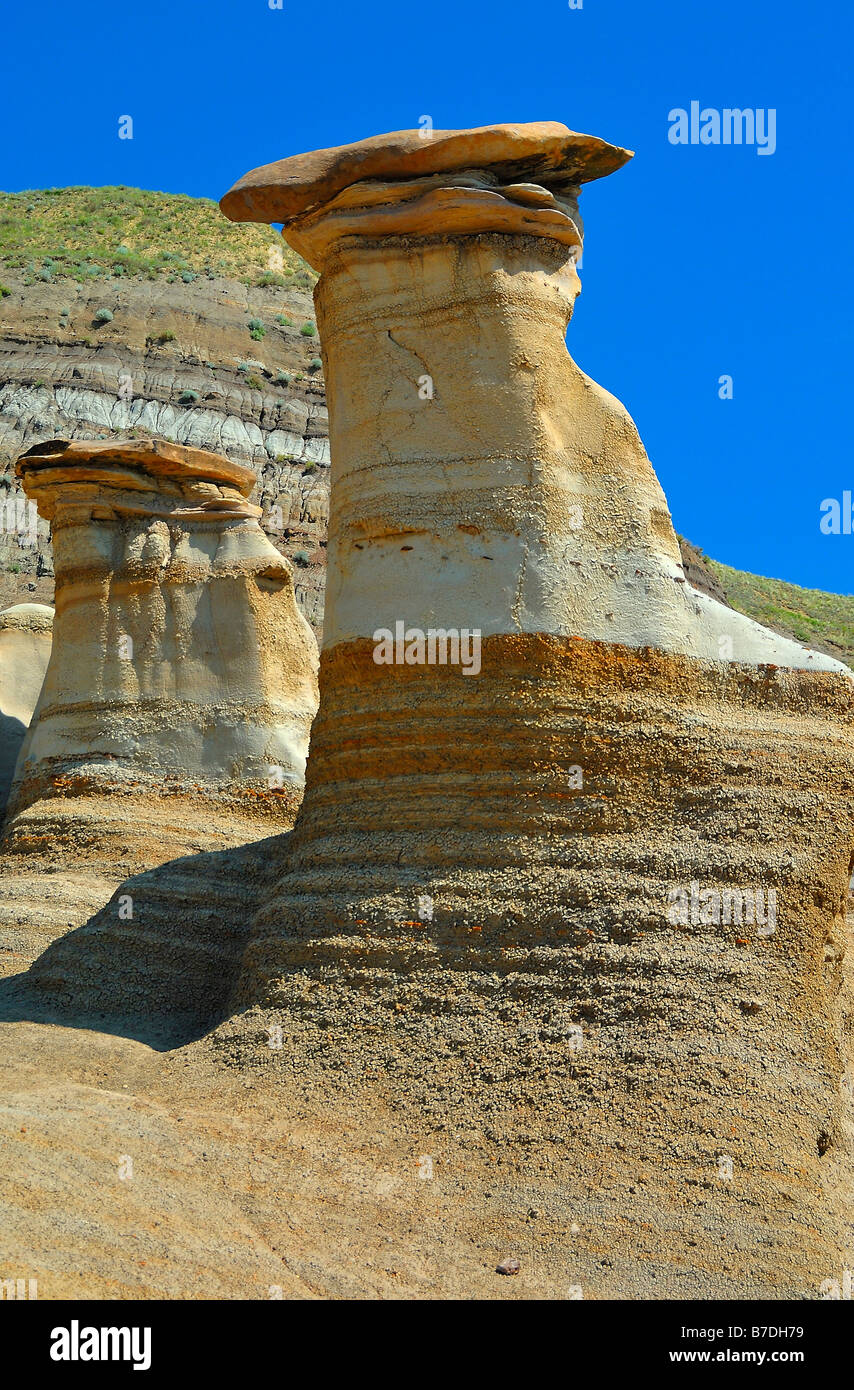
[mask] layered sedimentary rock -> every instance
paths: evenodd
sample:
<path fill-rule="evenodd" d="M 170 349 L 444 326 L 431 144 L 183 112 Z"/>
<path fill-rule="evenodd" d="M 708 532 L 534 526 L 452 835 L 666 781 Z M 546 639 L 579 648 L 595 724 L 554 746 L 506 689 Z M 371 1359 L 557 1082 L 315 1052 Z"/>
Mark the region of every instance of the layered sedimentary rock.
<path fill-rule="evenodd" d="M 320 1062 L 347 1079 L 386 1072 L 426 1111 L 461 1108 L 505 1137 L 569 1145 L 579 1183 L 604 1194 L 625 1220 L 655 1215 L 664 1259 L 715 1270 L 711 1287 L 726 1289 L 717 1254 L 720 1240 L 745 1243 L 755 1291 L 791 1296 L 850 1257 L 850 1229 L 834 1184 L 849 1162 L 843 1082 L 849 1047 L 842 1014 L 843 917 L 852 843 L 852 682 L 847 669 L 755 625 L 687 584 L 665 499 L 626 410 L 573 364 L 563 338 L 578 293 L 579 185 L 621 166 L 628 153 L 555 125 L 393 136 L 286 161 L 249 174 L 222 201 L 229 217 L 282 221 L 284 237 L 322 273 L 315 295 L 329 398 L 332 475 L 328 577 L 320 689 L 305 795 L 277 888 L 260 912 L 234 1002 L 276 1011 L 286 1035 L 283 1063 Z M 248 1065 L 259 1065 L 264 1033 L 251 1009 L 224 1031 Z"/>
<path fill-rule="evenodd" d="M 191 282 L 151 280 L 127 275 L 112 284 L 85 279 L 36 280 L 7 266 L 1 277 L 10 292 L 0 300 L 0 510 L 13 493 L 14 459 L 40 441 L 60 437 L 80 441 L 153 436 L 220 453 L 256 471 L 257 485 L 251 500 L 263 508 L 262 526 L 288 559 L 299 554 L 294 577 L 298 605 L 315 628 L 322 617 L 328 486 L 327 418 L 322 374 L 309 365 L 318 354 L 316 340 L 299 331 L 314 313 L 305 283 L 250 287 L 236 280 L 202 274 Z M 7 528 L 0 536 L 0 582 L 5 578 L 2 606 L 23 600 L 28 582 L 36 582 L 40 601 L 52 602 L 52 559 L 47 523 L 41 523 L 36 545 L 24 544 Z M 115 314 L 109 323 L 98 323 L 94 316 L 107 305 Z M 264 324 L 264 337 L 250 337 L 250 321 Z M 118 209 L 132 218 L 134 209 L 118 201 Z M 14 586 L 7 568 L 14 563 L 18 572 Z M 69 222 L 77 202 L 67 199 Z"/>
<path fill-rule="evenodd" d="M 4 816 L 17 758 L 38 699 L 51 650 L 52 607 L 41 604 L 27 603 L 17 605 L 0 612 L 0 825 Z"/>
<path fill-rule="evenodd" d="M 269 813 L 280 823 L 290 824 L 301 795 L 309 730 L 316 703 L 316 643 L 295 605 L 291 571 L 259 527 L 260 509 L 246 502 L 255 480 L 251 471 L 209 452 L 144 440 L 97 444 L 52 441 L 23 454 L 16 467 L 23 487 L 52 525 L 56 582 L 54 646 L 34 718 L 19 759 L 5 836 L 7 848 L 23 848 L 64 833 L 108 859 L 111 835 L 125 840 L 147 834 L 157 846 L 155 863 L 184 846 L 221 843 L 230 818 Z"/>

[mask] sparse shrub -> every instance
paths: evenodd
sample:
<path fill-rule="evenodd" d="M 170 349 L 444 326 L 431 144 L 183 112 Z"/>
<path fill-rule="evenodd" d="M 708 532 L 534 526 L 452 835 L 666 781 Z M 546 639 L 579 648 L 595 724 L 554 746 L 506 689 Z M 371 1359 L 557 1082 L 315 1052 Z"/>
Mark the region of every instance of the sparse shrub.
<path fill-rule="evenodd" d="M 305 475 L 313 474 L 316 470 L 317 466 L 315 461 L 309 461 L 305 466 L 303 471 Z"/>
<path fill-rule="evenodd" d="M 286 326 L 290 327 L 294 326 L 293 321 L 285 315 L 280 314 L 276 316 L 276 321 L 279 325 L 284 327 Z"/>
<path fill-rule="evenodd" d="M 107 323 L 112 321 L 114 316 L 111 310 L 107 308 L 102 308 L 97 310 L 94 316 L 95 323 Z"/>
<path fill-rule="evenodd" d="M 278 371 L 276 378 L 276 384 L 281 385 L 289 385 L 291 382 L 291 374 L 285 371 Z"/>
<path fill-rule="evenodd" d="M 261 341 L 265 336 L 265 331 L 262 327 L 261 329 L 252 329 L 250 332 L 250 337 L 256 341 Z"/>
<path fill-rule="evenodd" d="M 187 389 L 182 391 L 179 397 L 179 403 L 186 404 L 195 404 L 199 399 L 198 395 L 195 391 Z"/>
<path fill-rule="evenodd" d="M 240 362 L 238 366 L 237 370 L 242 373 L 248 373 L 250 370 L 249 364 L 244 362 Z"/>
<path fill-rule="evenodd" d="M 197 273 L 190 271 L 183 271 L 181 277 L 182 281 L 186 283 L 192 283 L 197 277 Z"/>
<path fill-rule="evenodd" d="M 263 388 L 263 383 L 258 376 L 254 374 L 251 374 L 246 376 L 246 383 L 251 389 L 262 390 Z"/>
<path fill-rule="evenodd" d="M 0 298 L 6 297 L 11 294 L 11 289 L 4 284 L 0 284 Z"/>
<path fill-rule="evenodd" d="M 309 370 L 312 372 L 318 372 L 322 367 L 322 359 L 318 357 L 314 357 L 309 364 Z"/>
<path fill-rule="evenodd" d="M 16 561 L 9 566 L 10 573 L 19 574 L 21 571 L 21 566 Z"/>
<path fill-rule="evenodd" d="M 82 338 L 82 345 L 88 348 L 92 346 L 92 340 L 89 336 Z"/>
<path fill-rule="evenodd" d="M 250 331 L 264 330 L 264 325 L 262 320 L 254 317 L 249 320 L 248 325 Z"/>
<path fill-rule="evenodd" d="M 261 274 L 256 283 L 258 287 L 264 288 L 272 286 L 280 286 L 285 283 L 283 275 L 279 273 L 268 270 Z"/>
<path fill-rule="evenodd" d="M 301 334 L 306 337 L 312 337 L 315 335 L 316 331 L 315 325 L 311 322 L 306 322 L 300 329 Z"/>
<path fill-rule="evenodd" d="M 306 567 L 309 563 L 309 554 L 304 550 L 296 551 L 293 557 L 293 562 L 300 567 Z"/>

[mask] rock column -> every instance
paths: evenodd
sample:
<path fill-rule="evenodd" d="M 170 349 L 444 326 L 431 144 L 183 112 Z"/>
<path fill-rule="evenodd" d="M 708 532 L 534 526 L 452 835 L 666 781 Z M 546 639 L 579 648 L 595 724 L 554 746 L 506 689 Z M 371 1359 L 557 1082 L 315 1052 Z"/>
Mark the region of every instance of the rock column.
<path fill-rule="evenodd" d="M 735 1239 L 746 1221 L 757 1290 L 801 1289 L 841 1255 L 820 1159 L 843 1134 L 839 954 L 854 824 L 850 807 L 852 682 L 844 667 L 764 630 L 687 585 L 665 499 L 628 412 L 572 362 L 563 339 L 578 290 L 579 185 L 622 166 L 629 153 L 553 124 L 400 134 L 283 161 L 248 174 L 221 203 L 230 218 L 283 222 L 285 239 L 322 273 L 315 294 L 329 399 L 332 468 L 328 579 L 320 690 L 305 797 L 277 888 L 260 911 L 235 1000 L 287 1018 L 290 1057 L 326 1057 L 339 1075 L 408 1074 L 426 1114 L 475 1105 L 509 1141 L 532 1130 L 570 1147 L 577 1179 L 602 1184 L 603 1155 L 613 1157 L 617 1223 L 680 1208 L 685 1181 L 714 1190 L 715 1221 Z M 684 1292 L 698 1258 L 692 1222 L 678 1217 L 661 1257 Z M 785 1194 L 791 1167 L 808 1175 L 791 1214 Z M 778 1252 L 766 1258 L 760 1213 L 771 1209 Z M 252 1046 L 251 1012 L 232 1026 L 243 1047 Z M 639 1204 L 625 1196 L 639 1171 L 650 1181 Z M 726 1186 L 728 1165 L 741 1173 L 738 1200 Z M 717 1268 L 711 1285 L 727 1298 L 727 1276 Z"/>
<path fill-rule="evenodd" d="M 185 846 L 232 842 L 228 820 L 272 815 L 273 828 L 291 823 L 301 796 L 310 724 L 316 705 L 316 643 L 295 605 L 291 571 L 259 527 L 259 510 L 247 501 L 255 480 L 253 472 L 212 453 L 151 440 L 89 443 L 50 442 L 29 451 L 16 465 L 23 487 L 52 525 L 56 579 L 56 610 L 52 652 L 40 698 L 16 771 L 6 834 L 7 849 L 35 846 L 46 835 L 93 847 L 104 856 L 112 834 L 131 840 L 136 851 L 148 837 L 151 863 Z"/>

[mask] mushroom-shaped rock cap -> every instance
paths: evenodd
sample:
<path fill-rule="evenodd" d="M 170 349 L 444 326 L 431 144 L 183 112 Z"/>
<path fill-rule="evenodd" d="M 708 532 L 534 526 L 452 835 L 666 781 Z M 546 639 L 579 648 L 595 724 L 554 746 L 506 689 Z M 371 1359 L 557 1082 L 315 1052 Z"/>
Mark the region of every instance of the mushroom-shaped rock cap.
<path fill-rule="evenodd" d="M 253 471 L 212 452 L 152 438 L 131 440 L 81 441 L 52 440 L 38 444 L 20 456 L 16 464 L 16 474 L 24 480 L 40 470 L 68 470 L 68 480 L 83 480 L 87 467 L 97 470 L 99 479 L 112 468 L 130 468 L 152 476 L 227 485 L 248 498 L 257 480 Z"/>
<path fill-rule="evenodd" d="M 574 132 L 556 121 L 488 126 L 474 129 L 441 131 L 408 130 L 379 135 L 348 145 L 296 155 L 250 171 L 221 199 L 220 207 L 229 220 L 287 224 L 328 201 L 353 184 L 365 180 L 391 181 L 475 169 L 488 169 L 503 179 L 534 181 L 556 186 L 577 185 L 612 173 L 632 158 L 632 152 L 593 136 Z"/>

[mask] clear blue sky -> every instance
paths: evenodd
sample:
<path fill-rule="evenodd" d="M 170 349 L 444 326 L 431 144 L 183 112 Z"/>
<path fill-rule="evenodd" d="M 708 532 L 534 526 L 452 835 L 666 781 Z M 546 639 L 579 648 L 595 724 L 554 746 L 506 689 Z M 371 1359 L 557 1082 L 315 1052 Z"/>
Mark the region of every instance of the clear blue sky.
<path fill-rule="evenodd" d="M 636 150 L 628 168 L 586 188 L 581 201 L 587 233 L 579 301 L 568 342 L 576 361 L 630 409 L 667 495 L 677 528 L 714 556 L 738 567 L 840 592 L 854 592 L 854 536 L 820 534 L 819 502 L 854 487 L 851 441 L 852 283 L 851 55 L 854 33 L 850 0 L 586 0 L 574 11 L 565 0 L 493 0 L 485 5 L 446 0 L 329 0 L 270 9 L 268 0 L 53 0 L 27 5 L 6 0 L 0 61 L 0 189 L 116 184 L 218 197 L 248 168 L 289 154 L 415 125 L 427 113 L 437 128 L 552 118 Z M 775 108 L 778 146 L 770 157 L 746 145 L 671 145 L 667 113 L 694 100 L 707 108 Z M 118 117 L 133 116 L 134 140 L 118 140 Z M 720 375 L 733 376 L 733 400 L 718 399 Z"/>

